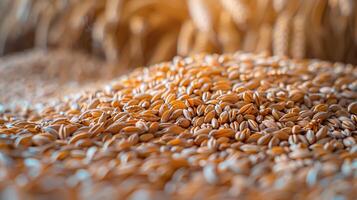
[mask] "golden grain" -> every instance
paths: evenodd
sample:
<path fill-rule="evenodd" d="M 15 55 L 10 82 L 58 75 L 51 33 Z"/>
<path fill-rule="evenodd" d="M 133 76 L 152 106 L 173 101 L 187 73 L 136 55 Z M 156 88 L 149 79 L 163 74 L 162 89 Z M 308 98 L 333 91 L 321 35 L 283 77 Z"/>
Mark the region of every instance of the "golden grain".
<path fill-rule="evenodd" d="M 242 53 L 222 55 L 200 55 L 184 58 L 177 57 L 174 61 L 155 65 L 150 68 L 139 69 L 116 81 L 117 86 L 60 100 L 42 104 L 42 109 L 32 108 L 24 115 L 0 112 L 0 168 L 2 179 L 0 185 L 16 188 L 16 192 L 38 197 L 37 192 L 55 197 L 67 194 L 76 198 L 117 197 L 126 198 L 133 194 L 138 195 L 144 190 L 145 197 L 153 195 L 155 199 L 175 197 L 179 199 L 203 198 L 222 199 L 251 199 L 263 197 L 274 199 L 303 198 L 317 198 L 322 193 L 342 185 L 347 188 L 341 194 L 354 195 L 351 174 L 355 173 L 357 117 L 354 113 L 354 96 L 351 88 L 355 77 L 355 68 L 315 60 L 295 61 L 284 58 Z M 78 106 L 78 112 L 69 112 L 74 101 Z M 55 183 L 51 191 L 47 187 Z"/>

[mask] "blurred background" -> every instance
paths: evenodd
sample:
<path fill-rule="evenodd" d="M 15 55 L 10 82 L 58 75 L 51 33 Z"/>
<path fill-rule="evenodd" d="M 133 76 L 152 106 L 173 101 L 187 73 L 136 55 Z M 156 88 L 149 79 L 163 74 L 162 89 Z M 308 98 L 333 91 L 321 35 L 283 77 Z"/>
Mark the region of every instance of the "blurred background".
<path fill-rule="evenodd" d="M 325 60 L 357 64 L 357 0 L 352 0 L 99 0 L 0 0 L 0 66 L 0 79 L 4 85 L 2 77 L 12 73 L 13 80 L 26 79 L 15 87 L 23 87 L 37 79 L 46 79 L 45 85 L 55 83 L 53 91 L 59 85 L 65 87 L 71 81 L 78 83 L 95 80 L 108 79 L 126 72 L 134 67 L 142 66 L 172 59 L 176 55 L 183 56 L 199 53 L 214 53 L 233 52 L 239 50 L 283 56 L 297 59 L 308 58 L 316 58 Z M 20 98 L 25 93 L 20 89 L 16 98 Z M 7 87 L 0 88 L 0 94 L 5 93 Z M 15 96 L 7 94 L 7 101 Z M 21 69 L 23 73 L 17 74 Z"/>

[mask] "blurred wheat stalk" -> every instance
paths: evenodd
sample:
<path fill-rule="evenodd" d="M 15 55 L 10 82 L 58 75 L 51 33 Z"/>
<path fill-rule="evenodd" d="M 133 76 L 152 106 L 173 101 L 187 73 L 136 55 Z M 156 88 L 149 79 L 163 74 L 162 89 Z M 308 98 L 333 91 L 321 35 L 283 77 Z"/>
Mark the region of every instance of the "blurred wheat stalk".
<path fill-rule="evenodd" d="M 0 4 L 0 52 L 7 52 L 34 46 L 44 48 L 50 47 L 73 48 L 82 49 L 96 55 L 103 56 L 109 61 L 118 62 L 124 65 L 140 65 L 153 63 L 169 59 L 176 55 L 187 55 L 199 52 L 229 52 L 240 50 L 255 52 L 267 51 L 275 55 L 285 55 L 295 58 L 310 57 L 338 61 L 357 63 L 357 2 L 353 0 L 186 0 L 37 0 L 2 0 Z"/>

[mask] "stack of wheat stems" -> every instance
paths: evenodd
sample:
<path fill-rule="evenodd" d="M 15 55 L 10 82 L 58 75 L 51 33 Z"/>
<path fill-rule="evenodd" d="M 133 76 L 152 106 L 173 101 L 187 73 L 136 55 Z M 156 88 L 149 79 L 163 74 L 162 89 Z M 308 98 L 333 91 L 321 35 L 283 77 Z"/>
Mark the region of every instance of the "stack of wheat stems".
<path fill-rule="evenodd" d="M 3 53 L 18 50 L 35 46 L 45 48 L 49 47 L 78 48 L 105 58 L 109 61 L 118 62 L 124 65 L 136 66 L 170 59 L 175 55 L 188 55 L 199 52 L 232 52 L 238 50 L 257 52 L 265 51 L 275 55 L 285 55 L 295 58 L 317 58 L 352 63 L 356 63 L 357 47 L 357 3 L 353 0 L 203 0 L 129 0 L 88 0 L 84 1 L 74 0 L 65 1 L 61 0 L 9 0 L 2 1 L 0 25 L 0 49 Z"/>

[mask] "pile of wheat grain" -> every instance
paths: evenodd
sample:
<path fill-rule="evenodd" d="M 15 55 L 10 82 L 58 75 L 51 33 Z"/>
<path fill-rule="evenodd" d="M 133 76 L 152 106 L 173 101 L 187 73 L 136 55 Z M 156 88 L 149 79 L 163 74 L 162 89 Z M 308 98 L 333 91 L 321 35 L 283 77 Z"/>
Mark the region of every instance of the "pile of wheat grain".
<path fill-rule="evenodd" d="M 357 3 L 353 0 L 205 0 L 129 0 L 90 0 L 86 1 L 70 0 L 66 1 L 58 0 L 4 0 L 0 6 L 0 50 L 9 52 L 34 46 L 45 48 L 52 47 L 79 48 L 100 56 L 104 56 L 110 61 L 120 61 L 121 64 L 135 66 L 171 59 L 175 55 L 188 55 L 199 52 L 232 52 L 239 50 L 254 52 L 268 51 L 275 55 L 287 55 L 293 58 L 315 58 L 352 63 L 357 63 Z"/>
<path fill-rule="evenodd" d="M 80 88 L 94 85 L 101 81 L 114 77 L 119 71 L 115 66 L 110 66 L 102 61 L 81 53 L 70 51 L 54 51 L 33 50 L 2 57 L 0 59 L 0 106 L 13 107 L 17 105 L 22 105 L 33 102 L 42 101 L 52 97 L 59 96 L 67 94 L 71 91 L 76 91 Z M 125 69 L 121 68 L 120 72 L 124 73 Z"/>
<path fill-rule="evenodd" d="M 3 199 L 17 198 L 72 199 L 264 199 L 351 199 L 356 196 L 357 182 L 357 67 L 314 60 L 297 61 L 279 57 L 241 53 L 221 55 L 200 55 L 184 58 L 177 57 L 172 61 L 140 69 L 113 82 L 103 89 L 66 98 L 14 114 L 5 112 L 0 114 L 0 194 Z"/>

